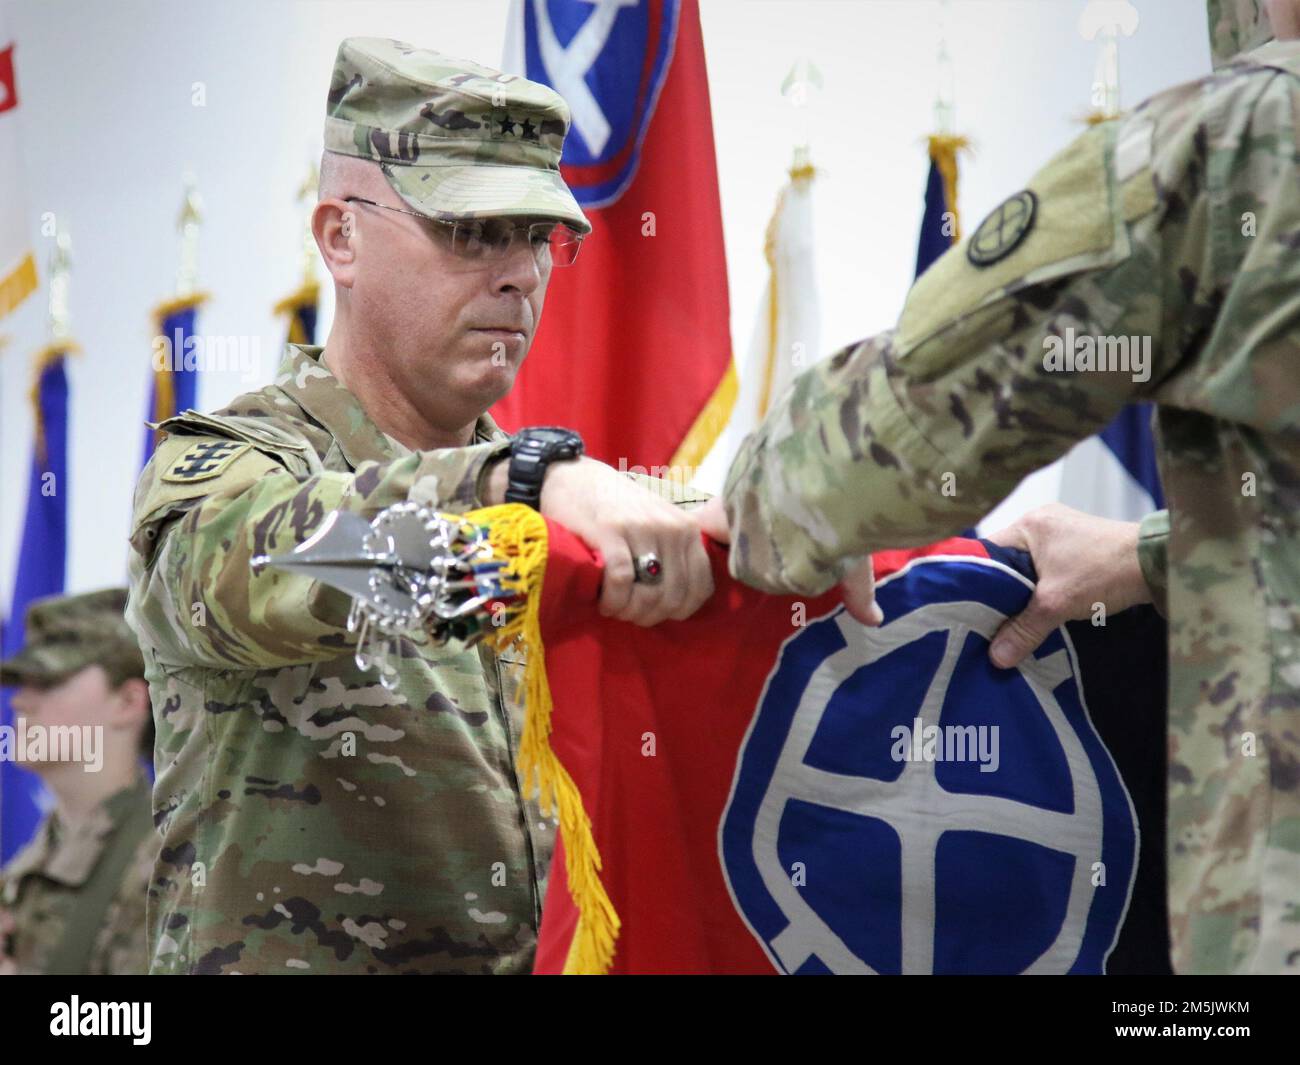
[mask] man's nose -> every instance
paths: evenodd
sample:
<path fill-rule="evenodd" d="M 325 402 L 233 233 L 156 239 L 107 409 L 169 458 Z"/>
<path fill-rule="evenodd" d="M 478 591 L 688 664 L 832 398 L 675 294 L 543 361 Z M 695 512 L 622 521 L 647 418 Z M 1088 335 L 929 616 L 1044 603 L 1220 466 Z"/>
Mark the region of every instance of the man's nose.
<path fill-rule="evenodd" d="M 517 234 L 507 251 L 495 278 L 495 288 L 500 292 L 516 290 L 526 295 L 530 294 L 541 284 L 543 272 L 532 246 L 526 235 Z"/>

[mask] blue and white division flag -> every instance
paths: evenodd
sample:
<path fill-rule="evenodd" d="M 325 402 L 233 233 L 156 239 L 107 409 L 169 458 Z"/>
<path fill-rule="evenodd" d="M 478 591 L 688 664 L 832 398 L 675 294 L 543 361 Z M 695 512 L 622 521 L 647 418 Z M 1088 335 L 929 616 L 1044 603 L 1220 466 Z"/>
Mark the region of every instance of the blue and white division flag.
<path fill-rule="evenodd" d="M 1125 407 L 1102 432 L 1076 445 L 1063 460 L 1060 501 L 1079 510 L 1115 520 L 1136 521 L 1152 511 L 1162 509 L 1165 505 L 1156 462 L 1154 436 L 1152 427 L 1153 405 L 1139 402 Z"/>

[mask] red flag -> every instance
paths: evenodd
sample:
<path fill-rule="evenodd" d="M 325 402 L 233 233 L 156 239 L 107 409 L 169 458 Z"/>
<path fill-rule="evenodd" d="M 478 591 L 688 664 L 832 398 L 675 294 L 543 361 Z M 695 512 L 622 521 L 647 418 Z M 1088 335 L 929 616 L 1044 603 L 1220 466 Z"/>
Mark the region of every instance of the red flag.
<path fill-rule="evenodd" d="M 616 466 L 698 465 L 727 420 L 736 390 L 730 347 L 728 291 L 707 75 L 696 0 L 657 0 L 601 10 L 578 0 L 554 0 L 523 5 L 525 73 L 564 94 L 575 116 L 560 169 L 594 226 L 575 265 L 552 273 L 542 323 L 512 392 L 493 411 L 509 431 L 533 424 L 562 424 L 582 433 L 589 453 Z"/>
<path fill-rule="evenodd" d="M 885 626 L 867 630 L 843 614 L 838 590 L 810 600 L 761 594 L 730 579 L 723 550 L 710 545 L 717 594 L 692 618 L 647 629 L 603 618 L 597 611 L 600 562 L 567 531 L 551 524 L 540 606 L 530 644 L 541 647 L 546 683 L 531 682 L 522 766 L 546 763 L 542 777 L 558 784 L 562 833 L 548 888 L 535 971 L 636 973 L 915 972 L 1102 972 L 1128 907 L 1136 864 L 1136 826 L 1128 793 L 1085 707 L 1074 645 L 1061 629 L 1018 669 L 996 670 L 988 659 L 988 640 L 1004 618 L 1022 610 L 1032 590 L 1024 556 L 966 538 L 874 556 Z"/>

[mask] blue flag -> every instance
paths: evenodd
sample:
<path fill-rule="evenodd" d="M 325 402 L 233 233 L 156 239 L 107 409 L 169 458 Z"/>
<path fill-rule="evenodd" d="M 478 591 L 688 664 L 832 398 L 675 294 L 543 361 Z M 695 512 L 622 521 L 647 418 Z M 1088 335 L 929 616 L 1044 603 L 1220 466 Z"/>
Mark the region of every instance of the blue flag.
<path fill-rule="evenodd" d="M 944 216 L 949 210 L 944 190 L 942 176 L 936 163 L 931 159 L 924 200 L 925 207 L 919 237 L 915 277 L 919 278 L 952 244 L 951 236 L 944 234 Z"/>
<path fill-rule="evenodd" d="M 5 659 L 23 647 L 25 610 L 33 600 L 64 592 L 67 550 L 67 445 L 69 387 L 65 371 L 66 347 L 51 346 L 38 356 L 39 377 L 35 395 L 36 421 L 25 517 L 9 614 L 1 641 Z M 6 862 L 29 840 L 41 816 L 39 797 L 43 786 L 36 775 L 6 760 L 0 763 L 0 861 Z M 0 693 L 0 725 L 14 726 L 8 688 Z"/>
<path fill-rule="evenodd" d="M 287 343 L 312 346 L 315 342 L 318 315 L 319 287 L 317 282 L 308 280 L 297 290 L 276 305 L 273 312 L 278 316 L 284 316 L 288 320 Z"/>
<path fill-rule="evenodd" d="M 916 280 L 960 238 L 960 231 L 957 198 L 957 152 L 966 146 L 966 139 L 937 133 L 929 138 L 930 165 L 924 199 L 924 211 L 920 229 L 915 276 Z M 958 535 L 973 539 L 978 534 L 974 528 L 967 528 Z"/>
<path fill-rule="evenodd" d="M 957 197 L 958 175 L 957 153 L 968 145 L 965 138 L 944 134 L 934 134 L 929 139 L 930 166 L 924 200 L 924 211 L 919 235 L 915 277 L 919 278 L 938 258 L 961 238 Z"/>
<path fill-rule="evenodd" d="M 154 361 L 147 422 L 156 423 L 196 406 L 199 361 L 194 335 L 198 308 L 206 297 L 196 295 L 176 299 L 159 307 L 155 312 L 159 339 L 155 341 Z M 142 466 L 149 461 L 157 442 L 157 432 L 146 426 Z"/>

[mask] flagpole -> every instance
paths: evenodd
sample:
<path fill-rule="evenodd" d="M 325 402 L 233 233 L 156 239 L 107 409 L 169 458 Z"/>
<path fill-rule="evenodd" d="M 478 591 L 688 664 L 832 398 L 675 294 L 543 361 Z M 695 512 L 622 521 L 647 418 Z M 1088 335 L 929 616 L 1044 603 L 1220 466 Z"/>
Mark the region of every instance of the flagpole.
<path fill-rule="evenodd" d="M 35 459 L 43 467 L 46 461 L 46 426 L 41 393 L 42 381 L 46 372 L 52 365 L 66 356 L 80 353 L 80 346 L 72 339 L 70 300 L 71 277 L 73 264 L 71 237 L 65 222 L 61 221 L 56 224 L 53 250 L 48 261 L 49 289 L 47 303 L 47 320 L 48 342 L 34 356 L 30 399 L 34 422 Z"/>
<path fill-rule="evenodd" d="M 181 210 L 177 224 L 181 236 L 180 255 L 176 288 L 177 300 L 193 297 L 197 286 L 200 227 L 202 222 L 201 207 L 195 176 L 191 173 L 186 173 L 183 179 L 184 191 Z"/>
<path fill-rule="evenodd" d="M 1118 35 L 1131 36 L 1138 26 L 1138 13 L 1131 3 L 1118 4 L 1089 0 L 1079 17 L 1078 30 L 1084 40 L 1098 40 L 1098 52 L 1089 99 L 1090 109 L 1083 119 L 1089 126 L 1118 118 L 1122 115 L 1121 104 L 1118 46 Z"/>
<path fill-rule="evenodd" d="M 956 244 L 961 238 L 960 211 L 958 197 L 958 153 L 971 147 L 968 138 L 956 132 L 955 70 L 948 44 L 948 29 L 951 12 L 949 0 L 940 0 L 939 36 L 936 60 L 936 93 L 933 108 L 933 131 L 927 139 L 928 155 L 942 180 L 946 210 L 952 216 L 948 234 L 951 244 Z"/>
<path fill-rule="evenodd" d="M 49 264 L 48 328 L 51 342 L 68 341 L 71 337 L 71 319 L 69 297 L 72 262 L 72 247 L 70 235 L 65 223 L 59 222 L 56 227 L 54 247 Z"/>
<path fill-rule="evenodd" d="M 936 135 L 948 137 L 953 135 L 955 123 L 955 79 L 954 68 L 948 48 L 947 35 L 948 21 L 950 14 L 950 0 L 940 0 L 940 28 L 937 61 L 937 79 L 938 83 L 934 105 L 934 127 Z"/>

